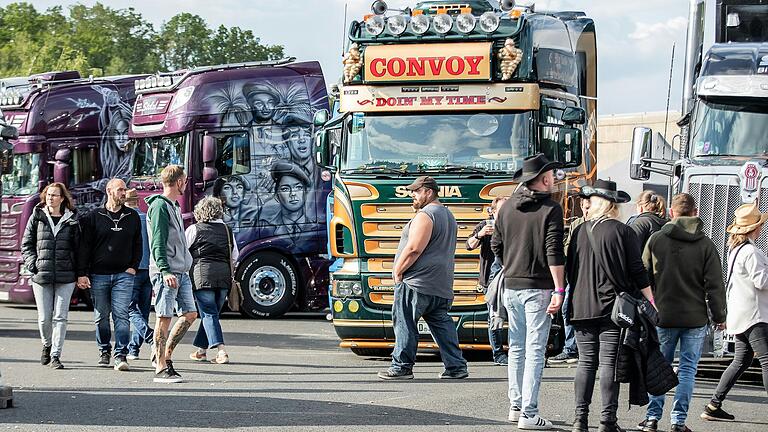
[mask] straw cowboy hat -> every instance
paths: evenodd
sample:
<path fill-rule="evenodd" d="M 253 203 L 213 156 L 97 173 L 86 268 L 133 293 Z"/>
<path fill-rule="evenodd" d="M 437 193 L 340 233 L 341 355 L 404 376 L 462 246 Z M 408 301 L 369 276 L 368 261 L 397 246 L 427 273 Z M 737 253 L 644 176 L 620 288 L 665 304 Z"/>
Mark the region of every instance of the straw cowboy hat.
<path fill-rule="evenodd" d="M 588 198 L 592 196 L 598 196 L 618 204 L 625 203 L 631 200 L 631 198 L 626 192 L 618 190 L 616 182 L 607 180 L 597 179 L 592 186 L 583 186 L 579 195 L 583 198 Z"/>
<path fill-rule="evenodd" d="M 729 226 L 728 226 L 726 231 L 731 234 L 746 234 L 760 228 L 768 219 L 768 213 L 761 213 L 756 202 L 752 204 L 744 204 L 737 208 L 734 213 L 735 218 L 733 223 Z"/>

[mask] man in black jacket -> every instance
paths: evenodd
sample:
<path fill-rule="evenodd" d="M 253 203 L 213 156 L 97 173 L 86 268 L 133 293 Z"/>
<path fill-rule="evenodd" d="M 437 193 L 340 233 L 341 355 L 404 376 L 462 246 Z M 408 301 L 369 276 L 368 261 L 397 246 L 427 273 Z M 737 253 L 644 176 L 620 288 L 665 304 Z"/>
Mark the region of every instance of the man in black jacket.
<path fill-rule="evenodd" d="M 649 273 L 659 314 L 658 333 L 661 351 L 669 362 L 673 362 L 678 342 L 680 346 L 678 374 L 679 384 L 676 389 L 671 415 L 672 432 L 688 432 L 685 422 L 693 390 L 695 377 L 704 339 L 706 335 L 709 317 L 722 328 L 725 321 L 726 296 L 721 269 L 721 260 L 714 243 L 702 231 L 703 222 L 697 215 L 696 202 L 690 194 L 681 193 L 672 198 L 670 213 L 673 219 L 650 237 L 643 253 L 643 261 Z M 640 424 L 642 431 L 655 432 L 662 416 L 665 396 L 651 396 L 645 420 Z"/>
<path fill-rule="evenodd" d="M 498 213 L 491 245 L 493 252 L 502 259 L 505 285 L 504 300 L 509 322 L 509 343 L 508 366 L 510 407 L 509 416 L 510 421 L 517 421 L 519 429 L 551 429 L 553 423 L 539 416 L 538 393 L 544 366 L 547 341 L 551 324 L 550 314 L 556 313 L 561 308 L 564 292 L 563 212 L 560 205 L 549 197 L 556 181 L 552 170 L 560 167 L 558 163 L 551 162 L 541 153 L 526 159 L 514 178 L 521 184 Z"/>
<path fill-rule="evenodd" d="M 80 246 L 80 264 L 78 284 L 81 288 L 91 288 L 95 312 L 96 340 L 100 350 L 99 367 L 109 367 L 111 354 L 111 340 L 110 313 L 114 322 L 115 335 L 114 370 L 125 371 L 130 369 L 126 359 L 130 337 L 129 307 L 133 293 L 134 277 L 143 253 L 140 219 L 136 211 L 125 206 L 126 186 L 123 180 L 111 179 L 106 186 L 107 200 L 105 206 L 92 211 L 82 219 L 83 234 Z"/>

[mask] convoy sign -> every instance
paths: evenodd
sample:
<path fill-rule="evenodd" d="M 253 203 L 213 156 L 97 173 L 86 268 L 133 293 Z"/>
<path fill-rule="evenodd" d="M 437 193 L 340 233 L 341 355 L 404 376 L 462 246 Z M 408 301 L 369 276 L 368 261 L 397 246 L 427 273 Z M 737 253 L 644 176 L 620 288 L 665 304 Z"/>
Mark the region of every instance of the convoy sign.
<path fill-rule="evenodd" d="M 395 45 L 373 45 L 366 48 L 364 54 L 365 69 L 364 78 L 366 82 L 373 83 L 413 81 L 489 80 L 491 76 L 491 43 L 481 42 L 479 43 Z"/>
<path fill-rule="evenodd" d="M 537 84 L 467 84 L 445 85 L 418 85 L 378 87 L 372 86 L 345 86 L 341 88 L 341 112 L 403 112 L 426 111 L 483 110 L 534 110 L 539 108 L 539 88 Z"/>

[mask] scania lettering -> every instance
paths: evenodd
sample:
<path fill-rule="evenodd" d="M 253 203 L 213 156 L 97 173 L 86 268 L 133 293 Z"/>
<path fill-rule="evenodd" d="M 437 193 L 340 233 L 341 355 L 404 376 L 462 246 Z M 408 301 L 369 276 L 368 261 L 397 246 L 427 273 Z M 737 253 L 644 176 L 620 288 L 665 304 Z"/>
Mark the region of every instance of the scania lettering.
<path fill-rule="evenodd" d="M 140 198 L 160 192 L 159 174 L 167 164 L 183 165 L 188 176 L 187 187 L 180 201 L 185 221 L 191 224 L 193 207 L 202 196 L 210 194 L 221 198 L 225 206 L 224 220 L 234 232 L 241 254 L 235 272 L 243 291 L 243 314 L 250 317 L 277 317 L 292 309 L 315 310 L 327 306 L 328 268 L 325 204 L 330 188 L 330 174 L 317 165 L 311 138 L 313 113 L 328 109 L 328 97 L 321 69 L 317 62 L 294 63 L 292 58 L 279 61 L 216 65 L 158 75 L 135 81 L 137 96 L 130 133 L 135 148 L 131 185 L 137 188 Z M 140 207 L 145 208 L 144 200 L 139 199 Z"/>
<path fill-rule="evenodd" d="M 526 157 L 539 151 L 567 166 L 554 196 L 563 204 L 568 218 L 575 216 L 572 197 L 580 184 L 591 182 L 596 172 L 596 53 L 594 23 L 581 12 L 536 13 L 531 10 L 499 10 L 495 2 L 471 0 L 463 10 L 450 1 L 424 1 L 413 6 L 410 22 L 456 21 L 458 14 L 471 14 L 476 20 L 485 14 L 498 27 L 479 26 L 466 33 L 456 29 L 438 34 L 433 27 L 412 27 L 396 35 L 386 28 L 380 33 L 364 21 L 354 21 L 349 28 L 343 74 L 332 113 L 319 112 L 314 123 L 323 127 L 315 137 L 321 164 L 334 174 L 331 213 L 328 226 L 330 253 L 337 259 L 332 277 L 331 307 L 334 327 L 341 341 L 340 345 L 360 355 L 387 355 L 394 343 L 391 312 L 394 295 L 393 260 L 402 231 L 414 214 L 406 187 L 419 175 L 433 175 L 439 184 L 441 201 L 455 214 L 458 224 L 454 290 L 455 296 L 451 311 L 463 349 L 489 350 L 486 305 L 478 284 L 479 268 L 478 251 L 465 250 L 466 240 L 477 223 L 487 218 L 487 208 L 495 196 L 509 196 L 517 185 L 510 179 Z M 420 324 L 420 349 L 436 348 L 426 325 Z M 402 11 L 386 11 L 376 20 L 402 20 Z M 554 350 L 559 339 L 552 338 Z"/>
<path fill-rule="evenodd" d="M 107 179 L 114 177 L 127 179 L 130 175 L 130 165 L 134 150 L 129 144 L 128 131 L 131 119 L 131 108 L 135 98 L 133 81 L 146 75 L 82 79 L 77 71 L 59 71 L 3 80 L 0 89 L 0 103 L 7 122 L 18 128 L 18 138 L 11 140 L 14 152 L 12 171 L 2 175 L 3 193 L 2 219 L 0 231 L 0 300 L 21 303 L 34 303 L 34 298 L 29 280 L 30 276 L 22 264 L 20 244 L 28 219 L 39 200 L 40 188 L 53 181 L 66 183 L 80 212 L 88 211 L 102 203 Z M 76 290 L 72 301 L 80 300 L 90 304 L 88 291 Z"/>

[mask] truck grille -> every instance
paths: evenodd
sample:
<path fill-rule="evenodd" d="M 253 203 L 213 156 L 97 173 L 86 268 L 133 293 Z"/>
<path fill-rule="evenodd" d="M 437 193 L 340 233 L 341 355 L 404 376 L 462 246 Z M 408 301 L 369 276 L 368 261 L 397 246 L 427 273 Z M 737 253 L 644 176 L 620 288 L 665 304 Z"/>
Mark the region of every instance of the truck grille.
<path fill-rule="evenodd" d="M 727 245 L 728 235 L 725 230 L 731 223 L 734 217 L 734 211 L 742 204 L 741 197 L 741 191 L 738 177 L 734 175 L 708 175 L 706 176 L 695 176 L 691 178 L 689 185 L 689 192 L 695 199 L 699 208 L 699 216 L 703 221 L 705 234 L 713 240 L 721 256 L 723 277 L 727 278 Z M 768 187 L 763 180 L 761 187 L 760 211 L 764 212 L 768 211 Z M 763 231 L 756 243 L 764 251 L 768 250 L 768 235 Z"/>
<path fill-rule="evenodd" d="M 21 234 L 18 230 L 19 219 L 19 215 L 12 215 L 4 212 L 0 221 L 0 249 L 11 250 L 18 250 L 20 247 L 20 240 Z"/>

